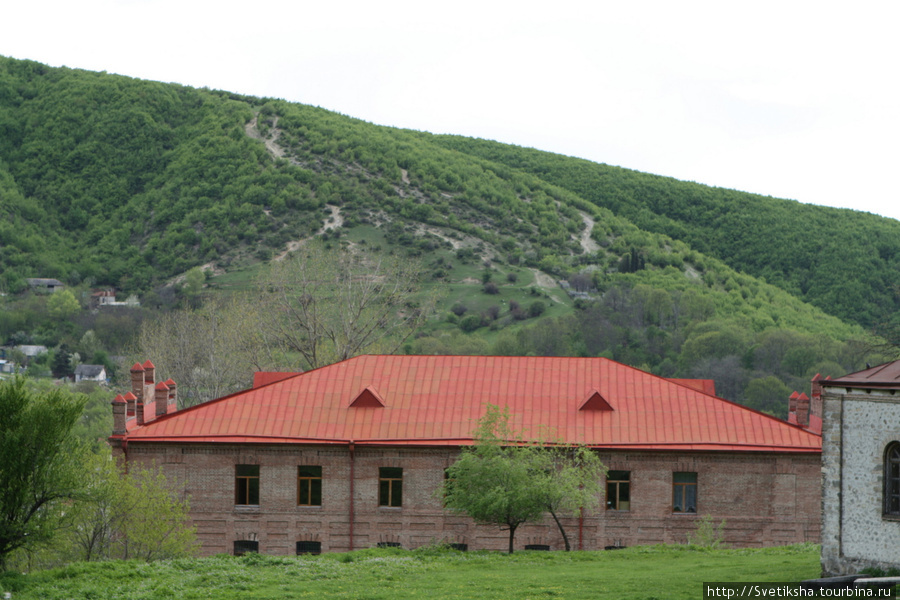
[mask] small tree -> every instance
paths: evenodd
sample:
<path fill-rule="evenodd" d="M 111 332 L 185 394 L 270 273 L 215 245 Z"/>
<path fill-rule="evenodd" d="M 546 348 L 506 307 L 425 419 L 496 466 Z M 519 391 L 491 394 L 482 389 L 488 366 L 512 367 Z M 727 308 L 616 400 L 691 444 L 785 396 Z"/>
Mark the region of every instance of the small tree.
<path fill-rule="evenodd" d="M 575 516 L 584 510 L 593 510 L 599 507 L 602 494 L 601 478 L 606 474 L 606 469 L 595 452 L 584 446 L 556 445 L 545 445 L 535 453 L 536 466 L 535 471 L 541 475 L 537 482 L 536 489 L 542 499 L 543 507 L 553 518 L 563 538 L 566 552 L 571 550 L 569 539 L 559 516 L 571 515 Z"/>
<path fill-rule="evenodd" d="M 525 522 L 539 521 L 543 518 L 544 506 L 541 496 L 535 494 L 534 448 L 529 446 L 505 445 L 516 438 L 508 426 L 509 411 L 489 404 L 487 412 L 480 421 L 474 437 L 476 442 L 473 447 L 464 449 L 460 457 L 449 469 L 443 492 L 445 507 L 453 511 L 466 514 L 481 523 L 497 525 L 509 532 L 509 553 L 513 553 L 516 528 Z"/>
<path fill-rule="evenodd" d="M 45 394 L 35 394 L 26 389 L 24 380 L 18 378 L 11 382 L 0 383 L 0 571 L 4 566 L 6 557 L 16 549 L 47 540 L 53 536 L 63 505 L 81 496 L 83 483 L 83 462 L 86 451 L 73 434 L 73 429 L 82 413 L 85 401 L 82 397 L 57 389 Z"/>

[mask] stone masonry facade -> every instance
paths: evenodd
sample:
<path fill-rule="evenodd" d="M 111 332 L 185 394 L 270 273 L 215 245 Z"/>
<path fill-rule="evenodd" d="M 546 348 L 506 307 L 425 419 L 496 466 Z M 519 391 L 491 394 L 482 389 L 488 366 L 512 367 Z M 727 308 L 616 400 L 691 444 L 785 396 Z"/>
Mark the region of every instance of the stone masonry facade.
<path fill-rule="evenodd" d="M 340 552 L 386 544 L 414 548 L 435 543 L 465 544 L 468 549 L 506 550 L 507 532 L 492 526 L 475 525 L 471 519 L 444 511 L 437 493 L 447 469 L 458 454 L 458 448 L 419 448 L 326 446 L 223 444 L 181 444 L 149 442 L 114 448 L 129 461 L 160 465 L 169 479 L 190 498 L 190 514 L 205 555 L 234 552 L 235 542 L 254 541 L 262 553 L 278 555 L 294 554 L 298 542 L 318 542 L 322 552 Z M 820 541 L 820 458 L 818 454 L 710 452 L 683 453 L 654 451 L 630 452 L 600 451 L 601 460 L 610 469 L 630 473 L 630 504 L 628 510 L 600 510 L 563 521 L 573 549 L 595 550 L 609 547 L 664 543 L 685 543 L 702 517 L 709 516 L 717 526 L 724 519 L 725 543 L 739 548 Z M 523 526 L 516 533 L 516 550 L 534 544 L 562 550 L 564 543 L 551 517 L 542 523 Z M 321 506 L 298 506 L 298 466 L 316 466 L 322 469 Z M 236 505 L 236 465 L 259 465 L 259 505 Z M 673 473 L 696 473 L 696 513 L 673 513 Z M 381 467 L 402 468 L 402 506 L 379 507 L 379 471 Z"/>
<path fill-rule="evenodd" d="M 855 573 L 866 567 L 876 567 L 886 570 L 900 567 L 900 518 L 883 514 L 885 449 L 892 443 L 900 440 L 900 393 L 890 389 L 839 387 L 826 387 L 824 394 L 822 477 L 822 570 L 827 575 Z"/>

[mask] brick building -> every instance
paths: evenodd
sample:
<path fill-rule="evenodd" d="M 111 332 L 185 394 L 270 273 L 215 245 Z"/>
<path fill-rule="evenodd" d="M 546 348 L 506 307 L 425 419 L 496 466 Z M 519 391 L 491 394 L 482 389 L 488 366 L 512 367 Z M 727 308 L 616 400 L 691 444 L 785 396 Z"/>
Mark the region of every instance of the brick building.
<path fill-rule="evenodd" d="M 813 395 L 820 389 L 823 402 L 823 479 L 822 570 L 827 575 L 851 574 L 867 567 L 877 567 L 885 570 L 900 569 L 900 361 L 894 361 L 835 379 L 814 382 Z"/>
<path fill-rule="evenodd" d="M 567 521 L 574 549 L 684 542 L 704 515 L 725 523 L 726 542 L 736 546 L 758 546 L 820 540 L 820 436 L 798 424 L 790 424 L 713 396 L 711 381 L 667 380 L 603 358 L 425 356 L 362 356 L 302 374 L 260 375 L 254 388 L 176 412 L 174 382 L 155 383 L 153 364 L 134 365 L 132 392 L 113 401 L 114 432 L 109 442 L 126 461 L 155 462 L 190 495 L 191 515 L 205 554 L 254 550 L 275 555 L 306 551 L 343 551 L 385 544 L 411 548 L 439 541 L 480 549 L 506 549 L 507 533 L 444 511 L 435 493 L 461 447 L 472 443 L 472 432 L 488 403 L 509 408 L 514 429 L 545 439 L 548 427 L 558 439 L 594 447 L 608 468 L 605 509 Z M 556 525 L 548 523 L 520 527 L 516 544 L 562 548 Z"/>

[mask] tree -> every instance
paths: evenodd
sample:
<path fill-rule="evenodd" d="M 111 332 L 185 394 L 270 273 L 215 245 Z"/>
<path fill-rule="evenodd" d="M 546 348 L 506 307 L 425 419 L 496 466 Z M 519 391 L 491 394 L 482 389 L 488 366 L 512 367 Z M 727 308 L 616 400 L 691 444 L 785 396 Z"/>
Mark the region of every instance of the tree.
<path fill-rule="evenodd" d="M 544 506 L 541 496 L 535 493 L 534 448 L 530 446 L 504 445 L 514 438 L 508 424 L 509 410 L 490 405 L 475 432 L 475 443 L 473 447 L 464 449 L 459 459 L 451 466 L 443 489 L 445 507 L 453 511 L 466 514 L 481 523 L 498 525 L 509 532 L 509 553 L 514 553 L 514 540 L 516 529 L 525 522 L 539 521 L 543 518 Z"/>
<path fill-rule="evenodd" d="M 559 517 L 566 515 L 577 515 L 581 512 L 598 508 L 602 494 L 601 479 L 606 474 L 606 469 L 595 452 L 584 446 L 574 446 L 562 444 L 554 445 L 542 444 L 533 455 L 537 464 L 534 471 L 540 474 L 536 487 L 545 510 L 552 516 L 563 538 L 566 552 L 571 550 L 569 539 Z"/>
<path fill-rule="evenodd" d="M 544 512 L 549 512 L 559 528 L 567 550 L 571 550 L 569 541 L 559 517 L 566 514 L 576 514 L 585 509 L 589 510 L 599 505 L 601 489 L 600 479 L 606 470 L 595 453 L 583 446 L 524 441 L 509 425 L 509 410 L 490 405 L 475 432 L 475 446 L 464 449 L 460 457 L 448 470 L 448 477 L 442 490 L 446 509 L 467 514 L 478 522 L 497 525 L 509 531 L 509 552 L 513 553 L 515 531 L 523 523 L 542 520 Z"/>
<path fill-rule="evenodd" d="M 130 365 L 150 358 L 159 373 L 176 381 L 179 390 L 178 401 L 182 408 L 187 407 L 245 389 L 251 385 L 254 371 L 278 370 L 282 365 L 273 341 L 264 337 L 263 318 L 260 313 L 260 305 L 250 298 L 234 295 L 228 298 L 214 298 L 199 308 L 178 310 L 163 314 L 159 319 L 143 320 Z"/>
<path fill-rule="evenodd" d="M 55 292 L 48 297 L 47 302 L 47 308 L 49 316 L 54 319 L 60 320 L 64 320 L 68 319 L 80 310 L 80 304 L 71 291 L 67 289 Z"/>
<path fill-rule="evenodd" d="M 260 298 L 266 334 L 280 347 L 300 354 L 309 368 L 315 368 L 368 352 L 393 353 L 423 324 L 433 308 L 434 299 L 420 292 L 420 268 L 418 263 L 374 254 L 365 255 L 350 250 L 330 249 L 321 241 L 312 241 L 280 261 L 275 261 L 259 280 Z"/>
<path fill-rule="evenodd" d="M 83 483 L 83 458 L 86 452 L 85 447 L 73 436 L 73 429 L 82 413 L 85 399 L 60 389 L 38 394 L 27 391 L 24 379 L 17 378 L 10 382 L 0 383 L 0 571 L 4 567 L 7 556 L 16 549 L 44 541 L 52 537 L 63 506 L 81 495 Z"/>

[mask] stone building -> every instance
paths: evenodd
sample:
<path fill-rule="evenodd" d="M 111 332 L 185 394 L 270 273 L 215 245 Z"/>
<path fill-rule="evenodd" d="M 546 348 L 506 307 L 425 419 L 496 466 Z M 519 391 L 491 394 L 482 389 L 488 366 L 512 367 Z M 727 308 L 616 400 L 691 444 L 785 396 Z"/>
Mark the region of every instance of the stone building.
<path fill-rule="evenodd" d="M 258 376 L 254 388 L 176 412 L 174 381 L 156 383 L 152 362 L 132 367 L 132 392 L 113 401 L 114 429 L 110 442 L 125 462 L 157 463 L 190 497 L 191 516 L 206 555 L 251 550 L 272 554 L 314 551 L 344 551 L 380 545 L 418 546 L 442 541 L 471 549 L 506 549 L 507 533 L 443 510 L 437 491 L 461 447 L 472 443 L 472 433 L 487 404 L 510 408 L 512 427 L 538 439 L 554 438 L 595 448 L 607 468 L 605 508 L 565 521 L 574 549 L 684 542 L 705 515 L 725 524 L 725 541 L 737 547 L 820 541 L 820 436 L 799 424 L 791 424 L 713 396 L 711 381 L 669 380 L 602 358 L 439 356 L 362 356 L 301 374 Z M 550 519 L 547 523 L 522 526 L 517 533 L 517 547 L 562 548 L 561 537 Z"/>
<path fill-rule="evenodd" d="M 820 391 L 824 409 L 823 417 L 822 570 L 827 575 L 852 574 L 866 567 L 900 568 L 900 361 L 895 361 L 835 379 L 814 382 L 813 397 Z"/>

